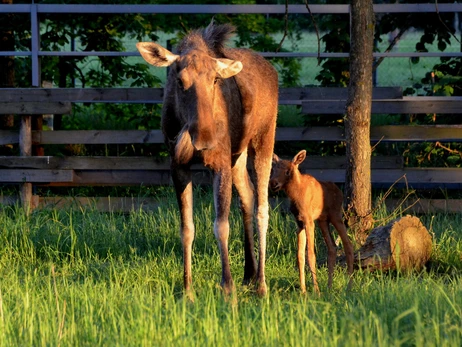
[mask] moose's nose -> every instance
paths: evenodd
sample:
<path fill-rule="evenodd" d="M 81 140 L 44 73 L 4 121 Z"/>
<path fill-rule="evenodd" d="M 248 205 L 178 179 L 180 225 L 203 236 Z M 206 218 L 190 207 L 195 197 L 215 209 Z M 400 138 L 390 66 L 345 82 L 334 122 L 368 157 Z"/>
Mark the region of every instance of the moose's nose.
<path fill-rule="evenodd" d="M 209 139 L 205 140 L 202 138 L 200 138 L 192 137 L 192 143 L 195 149 L 195 150 L 200 151 L 213 149 L 217 145 L 217 141 L 214 137 Z"/>
<path fill-rule="evenodd" d="M 208 150 L 215 148 L 217 145 L 217 137 L 214 130 L 209 127 L 197 127 L 197 123 L 190 125 L 189 131 L 191 135 L 191 140 L 192 144 L 197 151 Z"/>

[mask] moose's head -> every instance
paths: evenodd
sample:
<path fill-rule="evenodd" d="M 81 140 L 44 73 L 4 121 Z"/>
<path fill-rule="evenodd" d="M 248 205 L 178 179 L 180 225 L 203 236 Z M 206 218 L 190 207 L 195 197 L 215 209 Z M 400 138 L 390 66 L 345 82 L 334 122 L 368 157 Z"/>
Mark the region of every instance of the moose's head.
<path fill-rule="evenodd" d="M 215 115 L 221 109 L 227 109 L 223 104 L 225 99 L 216 95 L 224 92 L 220 88 L 222 81 L 236 75 L 242 70 L 243 66 L 241 62 L 224 58 L 214 58 L 205 49 L 193 48 L 179 54 L 175 54 L 155 43 L 149 42 L 139 42 L 137 47 L 142 56 L 149 64 L 159 67 L 171 66 L 172 70 L 168 78 L 168 87 L 174 89 L 179 115 L 185 123 L 184 131 L 188 131 L 193 147 L 199 151 L 213 148 L 217 145 Z"/>

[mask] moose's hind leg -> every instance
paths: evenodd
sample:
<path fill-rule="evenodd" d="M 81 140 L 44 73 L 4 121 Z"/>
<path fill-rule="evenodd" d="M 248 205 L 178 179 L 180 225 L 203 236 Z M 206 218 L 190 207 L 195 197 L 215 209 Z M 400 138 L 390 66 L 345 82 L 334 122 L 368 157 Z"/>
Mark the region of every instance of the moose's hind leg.
<path fill-rule="evenodd" d="M 253 224 L 254 212 L 254 205 L 255 201 L 254 196 L 254 187 L 251 181 L 247 168 L 247 150 L 238 157 L 232 170 L 234 187 L 235 186 L 239 196 L 244 228 L 244 246 L 245 256 L 243 284 L 246 285 L 254 281 L 257 273 L 257 264 L 254 246 L 254 228 Z"/>

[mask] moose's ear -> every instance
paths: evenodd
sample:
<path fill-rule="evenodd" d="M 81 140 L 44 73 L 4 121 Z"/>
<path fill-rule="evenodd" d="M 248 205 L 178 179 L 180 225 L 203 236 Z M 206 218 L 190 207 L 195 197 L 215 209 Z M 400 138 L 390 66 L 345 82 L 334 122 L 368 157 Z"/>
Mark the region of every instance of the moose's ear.
<path fill-rule="evenodd" d="M 296 154 L 292 161 L 294 165 L 298 165 L 302 163 L 305 160 L 306 156 L 306 150 L 301 150 L 300 152 Z"/>
<path fill-rule="evenodd" d="M 275 163 L 279 161 L 280 160 L 278 156 L 274 153 L 273 154 L 273 160 L 272 158 L 273 163 Z"/>
<path fill-rule="evenodd" d="M 151 42 L 140 42 L 135 45 L 141 54 L 142 57 L 150 64 L 159 67 L 165 67 L 169 66 L 179 58 L 179 56 L 173 53 L 159 45 L 155 43 Z"/>
<path fill-rule="evenodd" d="M 221 58 L 223 59 L 216 59 L 216 69 L 217 75 L 221 78 L 225 79 L 233 76 L 237 74 L 242 70 L 243 67 L 242 62 L 228 59 Z"/>

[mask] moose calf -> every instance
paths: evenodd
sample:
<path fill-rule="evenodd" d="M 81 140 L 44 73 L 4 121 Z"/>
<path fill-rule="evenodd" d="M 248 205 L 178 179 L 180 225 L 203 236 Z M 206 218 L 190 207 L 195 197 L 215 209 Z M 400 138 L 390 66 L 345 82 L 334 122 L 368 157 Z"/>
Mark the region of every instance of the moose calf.
<path fill-rule="evenodd" d="M 332 235 L 329 229 L 329 223 L 332 223 L 337 230 L 342 241 L 346 257 L 348 272 L 350 276 L 350 285 L 354 259 L 353 247 L 342 219 L 342 211 L 343 195 L 340 189 L 332 182 L 321 182 L 309 175 L 300 173 L 298 166 L 306 159 L 306 151 L 302 150 L 294 157 L 292 161 L 280 159 L 275 153 L 273 156 L 272 169 L 270 181 L 270 186 L 273 191 L 284 190 L 291 202 L 291 211 L 294 215 L 298 226 L 298 262 L 301 291 L 306 293 L 305 276 L 304 272 L 306 251 L 308 255 L 308 262 L 312 276 L 315 293 L 319 293 L 319 289 L 316 274 L 316 259 L 314 247 L 314 221 L 317 220 L 328 249 L 328 287 L 331 288 L 336 257 L 336 246 Z"/>

